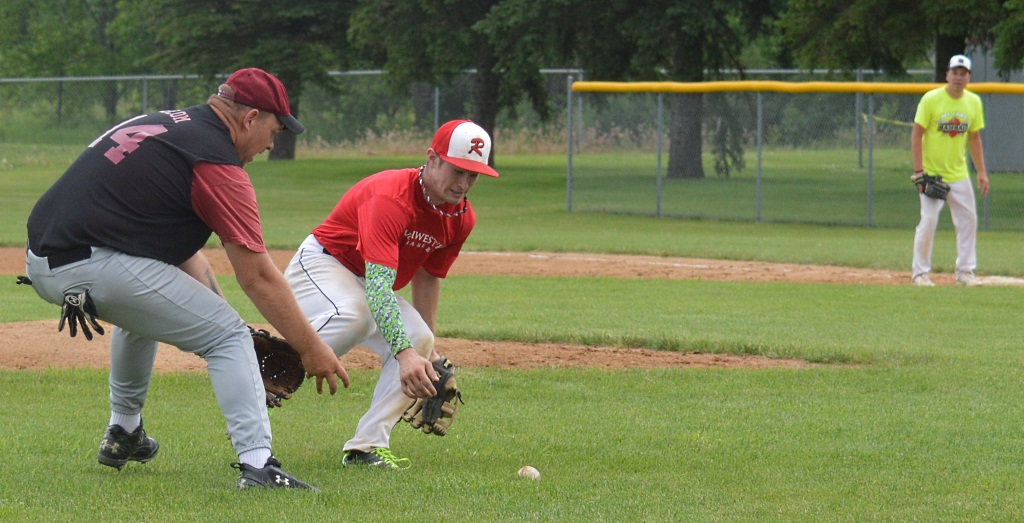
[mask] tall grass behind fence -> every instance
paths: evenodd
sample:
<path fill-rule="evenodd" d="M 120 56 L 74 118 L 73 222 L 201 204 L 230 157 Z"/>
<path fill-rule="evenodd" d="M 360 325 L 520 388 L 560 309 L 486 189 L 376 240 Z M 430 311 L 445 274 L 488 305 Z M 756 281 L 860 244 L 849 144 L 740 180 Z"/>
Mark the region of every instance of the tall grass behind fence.
<path fill-rule="evenodd" d="M 880 227 L 911 228 L 917 225 L 919 208 L 917 192 L 908 179 L 912 171 L 910 135 L 920 94 L 935 84 L 873 84 L 875 88 L 908 92 L 835 92 L 838 82 L 817 93 L 809 83 L 784 86 L 801 92 L 758 90 L 736 82 L 696 98 L 703 108 L 702 177 L 670 177 L 671 109 L 670 97 L 679 95 L 660 83 L 643 84 L 584 82 L 574 85 L 568 118 L 572 123 L 567 205 L 570 211 L 635 214 L 685 218 L 814 223 Z M 1014 162 L 1024 142 L 987 146 L 986 158 L 1010 159 L 992 164 L 1012 166 L 999 171 L 989 170 L 993 188 L 987 199 L 976 193 L 980 228 L 994 230 L 1024 230 L 1024 180 Z M 1024 95 L 1000 92 L 983 93 L 988 129 L 1009 124 L 1003 108 L 1023 106 Z M 739 162 L 733 161 L 729 170 L 715 168 L 726 125 L 742 149 Z M 939 226 L 950 229 L 951 223 L 946 213 Z M 679 84 L 697 90 L 706 84 Z"/>
<path fill-rule="evenodd" d="M 177 108 L 204 102 L 217 87 L 210 82 L 194 76 L 177 75 L 173 76 L 107 77 L 96 78 L 82 77 L 21 79 L 0 79 L 0 143 L 47 145 L 78 145 L 84 147 L 100 133 L 119 122 L 146 111 Z"/>

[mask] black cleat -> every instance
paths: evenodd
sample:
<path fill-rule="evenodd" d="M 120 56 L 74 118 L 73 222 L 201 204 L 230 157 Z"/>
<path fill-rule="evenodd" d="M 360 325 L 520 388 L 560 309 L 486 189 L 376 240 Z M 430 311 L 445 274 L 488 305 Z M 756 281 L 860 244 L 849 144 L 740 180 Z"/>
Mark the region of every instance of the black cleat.
<path fill-rule="evenodd" d="M 134 432 L 128 433 L 119 425 L 108 426 L 105 434 L 100 444 L 97 458 L 99 463 L 121 470 L 130 461 L 145 463 L 153 459 L 158 452 L 159 446 L 157 441 L 146 434 L 141 424 Z"/>
<path fill-rule="evenodd" d="M 308 484 L 281 470 L 281 463 L 271 455 L 264 467 L 259 469 L 243 463 L 231 463 L 232 467 L 241 471 L 237 484 L 238 489 L 261 488 L 292 488 L 319 491 L 316 487 Z"/>
<path fill-rule="evenodd" d="M 388 448 L 375 448 L 368 452 L 364 452 L 356 450 L 345 451 L 343 455 L 342 462 L 343 466 L 347 467 L 360 466 L 366 466 L 375 467 L 387 470 L 402 470 L 411 467 L 411 461 L 406 458 L 398 458 L 394 456 Z"/>

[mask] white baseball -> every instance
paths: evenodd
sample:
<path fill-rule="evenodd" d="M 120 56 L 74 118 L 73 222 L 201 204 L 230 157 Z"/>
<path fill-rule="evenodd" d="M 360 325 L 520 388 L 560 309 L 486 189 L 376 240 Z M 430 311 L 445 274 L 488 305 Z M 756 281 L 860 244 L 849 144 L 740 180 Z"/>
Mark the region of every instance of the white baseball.
<path fill-rule="evenodd" d="M 519 469 L 518 474 L 522 478 L 534 480 L 539 480 L 541 476 L 540 472 L 535 468 L 529 465 L 525 465 Z"/>

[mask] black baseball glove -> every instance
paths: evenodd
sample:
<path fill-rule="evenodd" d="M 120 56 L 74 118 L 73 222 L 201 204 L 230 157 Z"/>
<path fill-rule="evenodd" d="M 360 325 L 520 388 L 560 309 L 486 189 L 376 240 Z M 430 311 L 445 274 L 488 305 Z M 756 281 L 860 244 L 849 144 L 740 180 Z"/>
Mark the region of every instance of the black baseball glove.
<path fill-rule="evenodd" d="M 305 379 L 306 373 L 300 356 L 286 340 L 272 335 L 267 330 L 256 330 L 250 327 L 253 343 L 266 393 L 267 408 L 281 407 L 281 400 L 287 400 L 301 385 Z"/>
<path fill-rule="evenodd" d="M 96 309 L 88 292 L 77 293 L 69 292 L 64 296 L 58 328 L 58 332 L 63 331 L 64 327 L 68 326 L 70 337 L 75 337 L 79 326 L 87 340 L 93 340 L 93 335 L 90 326 L 100 335 L 104 335 L 104 330 L 96 319 Z"/>
<path fill-rule="evenodd" d="M 929 197 L 942 200 L 945 200 L 950 189 L 950 185 L 942 181 L 942 175 L 931 176 L 924 172 L 914 173 L 910 180 L 917 186 L 919 191 Z"/>
<path fill-rule="evenodd" d="M 433 383 L 437 393 L 429 398 L 415 400 L 402 416 L 403 420 L 409 422 L 414 429 L 421 429 L 424 433 L 444 436 L 455 419 L 459 408 L 459 403 L 463 403 L 461 392 L 457 386 L 454 374 L 454 366 L 447 358 L 443 357 L 432 364 L 439 377 L 439 381 Z"/>

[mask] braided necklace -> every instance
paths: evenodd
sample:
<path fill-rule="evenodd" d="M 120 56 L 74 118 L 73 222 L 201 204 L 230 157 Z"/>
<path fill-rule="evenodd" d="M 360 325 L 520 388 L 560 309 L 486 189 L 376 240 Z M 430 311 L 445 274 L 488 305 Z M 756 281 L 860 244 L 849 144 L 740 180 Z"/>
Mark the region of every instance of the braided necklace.
<path fill-rule="evenodd" d="M 464 196 L 463 201 L 463 205 L 461 209 L 453 213 L 449 213 L 442 210 L 436 205 L 434 204 L 429 196 L 424 184 L 423 175 L 425 165 L 419 168 L 418 177 L 418 181 L 425 199 L 428 204 L 443 217 L 452 218 L 460 216 L 468 210 L 468 196 Z"/>

